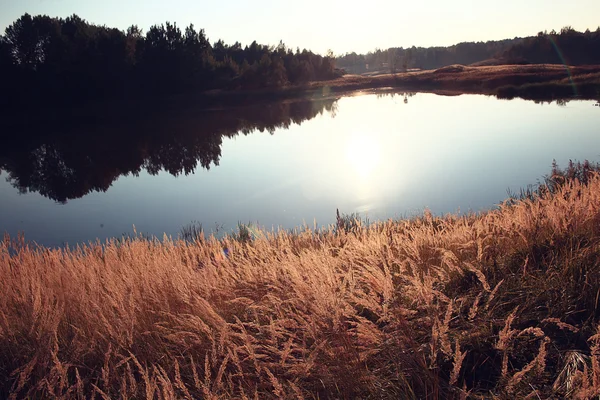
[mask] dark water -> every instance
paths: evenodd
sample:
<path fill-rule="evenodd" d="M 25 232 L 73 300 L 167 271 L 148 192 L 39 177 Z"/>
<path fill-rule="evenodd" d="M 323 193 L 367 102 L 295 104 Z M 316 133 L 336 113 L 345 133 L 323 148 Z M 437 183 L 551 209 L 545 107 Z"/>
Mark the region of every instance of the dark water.
<path fill-rule="evenodd" d="M 334 222 L 336 208 L 345 213 L 358 212 L 372 220 L 413 215 L 427 207 L 435 213 L 477 211 L 493 207 L 507 196 L 507 189 L 517 191 L 548 173 L 553 159 L 565 166 L 569 159 L 600 161 L 600 110 L 590 101 L 572 101 L 565 104 L 539 104 L 520 100 L 504 101 L 484 96 L 447 97 L 428 94 L 384 96 L 370 95 L 268 104 L 200 112 L 192 109 L 108 121 L 92 119 L 74 124 L 14 128 L 0 149 L 0 230 L 13 235 L 24 231 L 26 239 L 50 246 L 107 238 L 134 231 L 155 235 L 177 235 L 182 226 L 198 220 L 208 232 L 219 225 L 221 231 L 232 231 L 239 222 L 253 221 L 264 227 L 294 227 L 304 223 L 323 225 Z"/>

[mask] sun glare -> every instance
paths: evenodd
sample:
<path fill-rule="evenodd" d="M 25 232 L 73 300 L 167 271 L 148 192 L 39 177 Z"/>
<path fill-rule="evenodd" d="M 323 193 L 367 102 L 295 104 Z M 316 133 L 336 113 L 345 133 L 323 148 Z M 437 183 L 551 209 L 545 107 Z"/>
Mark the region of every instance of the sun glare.
<path fill-rule="evenodd" d="M 346 158 L 351 168 L 348 169 L 355 172 L 356 176 L 362 179 L 372 178 L 380 164 L 381 158 L 381 147 L 379 141 L 375 138 L 366 134 L 357 134 L 349 139 L 346 146 Z"/>

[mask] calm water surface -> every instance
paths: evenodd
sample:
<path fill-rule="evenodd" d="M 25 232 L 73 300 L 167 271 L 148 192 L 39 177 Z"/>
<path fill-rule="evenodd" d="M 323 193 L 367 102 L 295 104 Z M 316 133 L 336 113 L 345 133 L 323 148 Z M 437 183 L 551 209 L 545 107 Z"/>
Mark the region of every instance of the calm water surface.
<path fill-rule="evenodd" d="M 383 96 L 369 94 L 343 98 L 275 104 L 199 113 L 192 110 L 151 118 L 141 122 L 98 123 L 39 133 L 39 139 L 5 145 L 0 153 L 0 230 L 15 235 L 22 231 L 27 239 L 51 246 L 108 238 L 136 231 L 156 235 L 176 235 L 184 225 L 197 220 L 208 231 L 219 225 L 222 231 L 232 231 L 239 222 L 254 221 L 267 228 L 334 223 L 336 208 L 345 213 L 358 212 L 372 220 L 415 215 L 427 207 L 436 214 L 490 209 L 507 197 L 507 189 L 514 191 L 533 183 L 549 172 L 553 158 L 563 167 L 570 159 L 600 161 L 600 110 L 587 101 L 572 101 L 564 105 L 535 103 L 521 100 L 503 101 L 491 97 L 467 95 L 452 98 L 430 94 Z"/>

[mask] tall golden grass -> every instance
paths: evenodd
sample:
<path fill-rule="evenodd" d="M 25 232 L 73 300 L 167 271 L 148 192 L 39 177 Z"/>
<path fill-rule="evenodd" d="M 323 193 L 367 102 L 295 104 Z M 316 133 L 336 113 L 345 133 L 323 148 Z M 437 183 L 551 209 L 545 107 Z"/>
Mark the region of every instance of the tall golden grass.
<path fill-rule="evenodd" d="M 550 193 L 500 205 L 498 209 L 479 215 L 433 217 L 430 212 L 411 220 L 389 221 L 345 231 L 266 233 L 252 241 L 202 239 L 195 242 L 135 239 L 82 246 L 71 250 L 36 247 L 6 237 L 0 246 L 0 398 L 192 399 L 259 398 L 321 399 L 330 398 L 430 398 L 588 398 L 600 395 L 600 177 L 593 174 L 585 185 L 572 179 Z"/>

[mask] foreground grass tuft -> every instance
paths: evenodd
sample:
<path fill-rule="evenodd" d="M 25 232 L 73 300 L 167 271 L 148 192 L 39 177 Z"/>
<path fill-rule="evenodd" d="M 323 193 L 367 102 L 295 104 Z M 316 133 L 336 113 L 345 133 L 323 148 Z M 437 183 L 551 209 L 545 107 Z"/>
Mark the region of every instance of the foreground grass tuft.
<path fill-rule="evenodd" d="M 416 219 L 385 222 L 321 232 L 265 233 L 246 241 L 234 238 L 168 241 L 127 239 L 70 250 L 38 248 L 6 236 L 0 246 L 0 398 L 144 398 L 148 399 L 289 398 L 389 398 L 588 398 L 600 395 L 600 177 L 589 169 L 583 183 L 575 176 L 550 189 L 507 201 L 497 209 L 480 215 L 433 217 L 429 212 Z"/>

